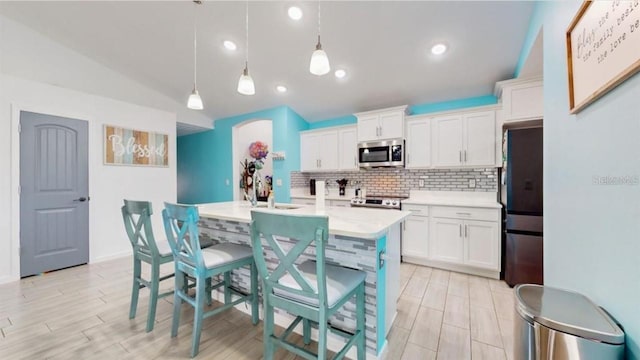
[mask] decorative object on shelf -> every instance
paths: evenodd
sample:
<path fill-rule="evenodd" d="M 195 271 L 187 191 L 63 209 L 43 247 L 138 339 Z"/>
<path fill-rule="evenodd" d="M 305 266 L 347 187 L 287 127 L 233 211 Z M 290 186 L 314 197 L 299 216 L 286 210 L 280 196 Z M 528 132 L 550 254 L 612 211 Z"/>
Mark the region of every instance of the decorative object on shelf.
<path fill-rule="evenodd" d="M 640 70 L 640 8 L 637 1 L 585 1 L 580 8 L 566 31 L 569 86 L 569 99 L 570 113 L 575 114 L 624 81 Z"/>
<path fill-rule="evenodd" d="M 318 41 L 316 45 L 316 50 L 312 54 L 310 65 L 309 69 L 312 74 L 320 76 L 327 74 L 330 70 L 330 66 L 328 57 L 326 53 L 322 48 L 320 38 L 321 8 L 320 1 L 318 1 Z"/>
<path fill-rule="evenodd" d="M 346 191 L 346 186 L 348 185 L 349 181 L 348 179 L 344 178 L 342 179 L 336 180 L 339 186 L 339 194 L 340 196 L 344 196 Z"/>
<path fill-rule="evenodd" d="M 162 167 L 168 167 L 168 135 L 158 133 L 128 129 L 108 125 L 104 125 L 104 164 L 109 165 L 159 166 Z"/>
<path fill-rule="evenodd" d="M 286 158 L 286 156 L 285 151 L 275 151 L 273 152 L 272 153 L 272 160 L 285 160 Z"/>
<path fill-rule="evenodd" d="M 194 6 L 194 68 L 194 86 L 191 94 L 188 99 L 187 107 L 190 109 L 199 110 L 203 110 L 203 102 L 201 98 L 197 89 L 196 83 L 197 75 L 197 25 L 196 6 L 201 4 L 201 0 L 193 0 Z"/>
<path fill-rule="evenodd" d="M 247 95 L 255 95 L 255 86 L 252 78 L 249 74 L 248 66 L 249 48 L 249 4 L 248 0 L 246 2 L 245 22 L 246 38 L 245 63 L 245 67 L 239 79 L 237 90 L 240 94 Z"/>

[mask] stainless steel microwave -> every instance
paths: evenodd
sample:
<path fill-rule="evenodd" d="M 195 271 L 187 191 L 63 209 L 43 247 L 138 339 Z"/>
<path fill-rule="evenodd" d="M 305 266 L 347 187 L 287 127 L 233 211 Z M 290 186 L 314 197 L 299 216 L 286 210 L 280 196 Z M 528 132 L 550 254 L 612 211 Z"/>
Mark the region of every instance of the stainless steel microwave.
<path fill-rule="evenodd" d="M 404 167 L 404 139 L 391 139 L 393 140 L 388 140 L 372 142 L 362 142 L 358 144 L 358 160 L 360 168 L 389 167 Z"/>

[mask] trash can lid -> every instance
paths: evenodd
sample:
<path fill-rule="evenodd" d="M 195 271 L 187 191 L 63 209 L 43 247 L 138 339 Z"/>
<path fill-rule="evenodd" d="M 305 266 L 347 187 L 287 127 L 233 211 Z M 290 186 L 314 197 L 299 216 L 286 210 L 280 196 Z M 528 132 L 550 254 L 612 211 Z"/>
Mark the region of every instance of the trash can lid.
<path fill-rule="evenodd" d="M 523 284 L 516 287 L 515 291 L 517 304 L 516 309 L 520 315 L 528 321 L 538 323 L 552 329 L 587 339 L 613 344 L 624 344 L 624 333 L 609 315 L 585 296 L 578 293 L 546 286 Z"/>

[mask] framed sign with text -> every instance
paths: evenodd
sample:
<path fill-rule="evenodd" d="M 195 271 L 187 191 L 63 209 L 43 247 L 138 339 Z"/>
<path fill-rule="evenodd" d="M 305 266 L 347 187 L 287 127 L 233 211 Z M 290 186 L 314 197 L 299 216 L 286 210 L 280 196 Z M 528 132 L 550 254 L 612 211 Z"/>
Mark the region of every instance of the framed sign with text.
<path fill-rule="evenodd" d="M 104 163 L 108 165 L 151 166 L 168 167 L 168 135 L 151 132 L 121 128 L 116 126 L 104 125 Z"/>
<path fill-rule="evenodd" d="M 569 95 L 570 113 L 575 114 L 624 81 L 640 70 L 640 0 L 615 0 L 613 1 L 585 1 L 572 21 L 566 33 L 569 85 Z"/>

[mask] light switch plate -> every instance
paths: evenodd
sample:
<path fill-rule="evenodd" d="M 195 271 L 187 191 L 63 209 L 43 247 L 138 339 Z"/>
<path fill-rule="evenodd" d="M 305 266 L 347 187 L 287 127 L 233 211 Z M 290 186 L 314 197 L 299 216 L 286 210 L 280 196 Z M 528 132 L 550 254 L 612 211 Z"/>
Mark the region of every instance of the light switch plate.
<path fill-rule="evenodd" d="M 282 179 L 276 179 L 276 185 L 278 186 L 282 186 Z"/>
<path fill-rule="evenodd" d="M 475 188 L 476 186 L 476 180 L 474 179 L 470 179 L 469 182 L 469 187 L 471 188 Z"/>
<path fill-rule="evenodd" d="M 419 187 L 424 187 L 425 184 L 423 179 L 419 179 Z"/>

